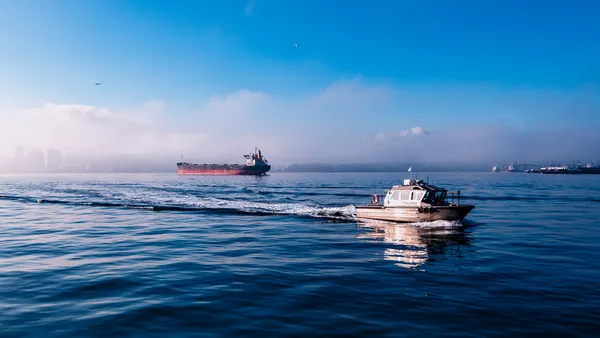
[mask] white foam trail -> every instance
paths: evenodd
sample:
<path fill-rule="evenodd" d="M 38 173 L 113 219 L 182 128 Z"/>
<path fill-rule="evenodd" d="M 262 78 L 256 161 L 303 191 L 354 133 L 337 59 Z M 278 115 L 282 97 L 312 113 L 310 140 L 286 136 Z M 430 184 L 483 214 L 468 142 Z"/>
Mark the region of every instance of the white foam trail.
<path fill-rule="evenodd" d="M 170 191 L 158 191 L 144 188 L 138 189 L 114 187 L 109 190 L 101 189 L 93 191 L 104 198 L 143 204 L 169 206 L 175 206 L 192 207 L 208 209 L 230 209 L 253 213 L 270 213 L 274 214 L 308 216 L 361 222 L 365 223 L 390 224 L 398 224 L 397 222 L 357 219 L 354 205 L 339 207 L 328 207 L 304 203 L 281 203 L 259 202 L 243 200 L 227 200 L 214 197 L 202 197 Z M 437 221 L 427 222 L 404 223 L 421 228 L 456 228 L 461 226 L 461 222 Z"/>
<path fill-rule="evenodd" d="M 459 221 L 454 221 L 436 220 L 438 221 L 426 222 L 421 222 L 409 223 L 413 226 L 421 228 L 432 229 L 451 229 L 461 227 L 463 224 Z"/>
<path fill-rule="evenodd" d="M 226 200 L 213 197 L 199 197 L 191 195 L 184 195 L 172 192 L 162 192 L 158 193 L 151 191 L 145 190 L 141 192 L 128 189 L 117 189 L 110 192 L 106 192 L 106 197 L 119 199 L 139 203 L 157 205 L 170 205 L 208 209 L 230 209 L 253 213 L 269 213 L 287 215 L 293 215 L 317 217 L 346 220 L 355 220 L 354 213 L 354 207 L 350 205 L 343 207 L 326 207 L 315 205 L 296 203 L 279 203 L 257 202 L 241 200 Z"/>

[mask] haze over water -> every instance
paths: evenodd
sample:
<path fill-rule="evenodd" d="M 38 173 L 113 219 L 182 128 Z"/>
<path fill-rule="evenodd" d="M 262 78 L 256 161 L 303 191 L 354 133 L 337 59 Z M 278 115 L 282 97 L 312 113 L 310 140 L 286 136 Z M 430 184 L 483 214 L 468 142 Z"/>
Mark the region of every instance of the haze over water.
<path fill-rule="evenodd" d="M 600 274 L 599 234 L 600 212 L 600 176 L 551 176 L 503 173 L 427 173 L 431 183 L 463 192 L 462 203 L 474 203 L 476 207 L 463 223 L 401 224 L 357 222 L 351 204 L 369 203 L 369 196 L 400 182 L 408 173 L 331 174 L 274 173 L 265 177 L 179 177 L 174 174 L 36 175 L 1 175 L 0 187 L 0 336 L 77 336 L 126 334 L 136 336 L 213 336 L 368 335 L 385 336 L 430 335 L 459 336 L 518 335 L 591 336 L 600 329 Z"/>

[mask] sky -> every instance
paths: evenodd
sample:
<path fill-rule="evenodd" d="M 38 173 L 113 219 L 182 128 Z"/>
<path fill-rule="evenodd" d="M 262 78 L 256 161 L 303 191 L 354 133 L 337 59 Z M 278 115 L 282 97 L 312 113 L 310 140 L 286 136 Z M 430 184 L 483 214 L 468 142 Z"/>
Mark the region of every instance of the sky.
<path fill-rule="evenodd" d="M 600 5 L 597 1 L 494 1 L 403 0 L 368 2 L 333 0 L 224 0 L 220 1 L 88 0 L 0 0 L 0 153 L 10 157 L 17 146 L 102 151 L 118 154 L 139 154 L 201 162 L 244 162 L 242 156 L 258 146 L 271 163 L 331 162 L 336 163 L 377 162 L 494 163 L 515 161 L 523 163 L 587 161 L 600 159 L 600 55 L 598 14 Z"/>

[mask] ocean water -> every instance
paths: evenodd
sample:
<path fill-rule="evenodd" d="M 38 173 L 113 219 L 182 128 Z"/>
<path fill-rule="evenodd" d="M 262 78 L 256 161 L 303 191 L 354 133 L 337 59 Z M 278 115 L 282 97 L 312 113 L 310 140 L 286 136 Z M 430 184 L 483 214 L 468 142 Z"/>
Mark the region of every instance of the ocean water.
<path fill-rule="evenodd" d="M 355 220 L 352 205 L 368 203 L 371 193 L 382 193 L 393 184 L 398 184 L 408 173 L 317 174 L 276 173 L 263 177 L 179 177 L 175 174 L 29 175 L 0 175 L 0 336 L 74 337 L 79 336 L 258 336 L 373 336 L 390 337 L 417 336 L 595 336 L 600 328 L 600 176 L 574 176 L 503 173 L 428 173 L 430 183 L 462 191 L 461 202 L 477 205 L 463 222 L 396 224 Z"/>

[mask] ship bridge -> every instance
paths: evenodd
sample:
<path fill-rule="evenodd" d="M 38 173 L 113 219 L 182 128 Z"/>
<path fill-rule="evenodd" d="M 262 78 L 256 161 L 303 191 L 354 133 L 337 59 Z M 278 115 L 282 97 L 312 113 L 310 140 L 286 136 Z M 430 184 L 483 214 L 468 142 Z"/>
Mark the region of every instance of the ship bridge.
<path fill-rule="evenodd" d="M 250 166 L 268 166 L 268 162 L 266 158 L 264 158 L 260 149 L 255 148 L 255 152 L 252 154 L 244 155 L 244 156 L 247 160 L 247 165 Z"/>

